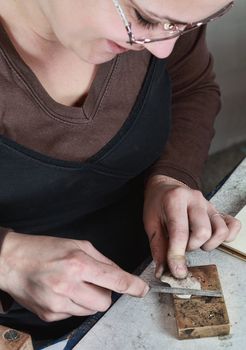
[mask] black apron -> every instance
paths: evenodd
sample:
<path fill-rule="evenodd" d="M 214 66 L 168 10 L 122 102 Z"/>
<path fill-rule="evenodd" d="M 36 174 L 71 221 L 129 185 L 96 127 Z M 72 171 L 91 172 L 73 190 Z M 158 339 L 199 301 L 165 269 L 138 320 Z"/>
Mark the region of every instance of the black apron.
<path fill-rule="evenodd" d="M 165 67 L 165 60 L 152 58 L 147 74 L 140 92 L 129 116 L 119 131 L 100 151 L 83 163 L 57 160 L 26 148 L 4 137 L 0 137 L 0 227 L 10 227 L 17 232 L 31 234 L 39 234 L 85 240 L 89 240 L 100 252 L 114 261 L 126 270 L 131 271 L 149 254 L 148 242 L 144 230 L 142 220 L 143 194 L 144 173 L 159 157 L 163 149 L 168 136 L 170 109 L 170 83 Z M 46 323 L 42 321 L 35 315 L 14 303 L 9 313 L 0 317 L 0 324 L 26 330 L 36 338 L 55 337 L 81 323 L 81 318 L 75 317 L 62 321 L 51 323 Z"/>

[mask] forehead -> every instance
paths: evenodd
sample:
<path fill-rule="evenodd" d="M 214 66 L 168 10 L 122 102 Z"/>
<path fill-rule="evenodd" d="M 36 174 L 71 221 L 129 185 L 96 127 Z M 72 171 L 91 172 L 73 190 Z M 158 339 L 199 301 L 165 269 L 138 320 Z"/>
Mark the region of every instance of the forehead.
<path fill-rule="evenodd" d="M 181 20 L 189 22 L 195 20 L 202 19 L 209 16 L 222 8 L 231 2 L 230 0 L 168 0 L 129 0 L 133 5 L 135 4 L 141 9 L 148 11 L 148 14 L 152 12 L 159 15 L 161 17 L 165 17 L 176 18 L 177 20 Z"/>

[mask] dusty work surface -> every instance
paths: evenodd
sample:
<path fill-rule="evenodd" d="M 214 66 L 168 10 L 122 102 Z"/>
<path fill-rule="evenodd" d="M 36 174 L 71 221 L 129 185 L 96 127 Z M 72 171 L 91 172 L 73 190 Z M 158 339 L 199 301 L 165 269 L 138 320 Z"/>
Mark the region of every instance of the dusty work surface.
<path fill-rule="evenodd" d="M 116 303 L 94 327 L 87 334 L 74 349 L 89 350 L 159 350 L 163 349 L 182 350 L 217 350 L 224 349 L 237 350 L 245 348 L 246 312 L 246 294 L 245 290 L 246 282 L 246 263 L 219 250 L 216 250 L 210 253 L 199 251 L 188 254 L 189 265 L 197 265 L 216 264 L 218 270 L 231 325 L 231 334 L 227 336 L 187 340 L 178 340 L 177 335 L 173 304 L 171 295 L 165 295 L 161 302 L 160 301 L 157 293 L 150 293 L 143 299 L 139 299 L 126 296 L 121 297 Z M 226 212 L 234 214 L 246 203 L 246 161 L 245 159 L 215 196 L 212 201 L 217 206 L 220 211 Z M 147 268 L 142 275 L 145 280 L 151 280 L 153 275 L 153 266 L 151 263 Z"/>

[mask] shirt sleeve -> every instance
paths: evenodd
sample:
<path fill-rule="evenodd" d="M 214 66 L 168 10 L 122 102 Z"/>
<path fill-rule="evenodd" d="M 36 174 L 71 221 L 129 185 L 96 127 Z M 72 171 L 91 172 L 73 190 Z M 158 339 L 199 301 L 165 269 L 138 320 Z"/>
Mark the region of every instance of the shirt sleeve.
<path fill-rule="evenodd" d="M 200 188 L 200 179 L 203 167 L 207 158 L 209 146 L 214 134 L 214 130 L 213 126 L 215 118 L 219 111 L 220 107 L 220 93 L 219 88 L 215 80 L 215 75 L 213 71 L 213 60 L 211 55 L 208 50 L 206 43 L 206 27 L 202 27 L 181 37 L 177 42 L 175 47 L 168 59 L 167 68 L 170 76 L 172 88 L 172 107 L 171 128 L 168 141 L 160 158 L 150 169 L 149 176 L 158 175 L 164 175 L 169 176 L 185 183 L 192 188 Z"/>

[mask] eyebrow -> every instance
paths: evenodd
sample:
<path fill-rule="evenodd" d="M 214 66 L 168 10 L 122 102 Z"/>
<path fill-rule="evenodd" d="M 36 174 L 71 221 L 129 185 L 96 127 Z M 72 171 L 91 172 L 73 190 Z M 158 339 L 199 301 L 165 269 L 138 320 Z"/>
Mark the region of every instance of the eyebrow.
<path fill-rule="evenodd" d="M 138 4 L 135 3 L 135 1 L 131 0 L 130 1 L 134 7 L 135 6 L 138 11 L 146 17 L 150 17 L 149 18 L 151 20 L 157 20 L 161 21 L 166 20 L 172 23 L 184 25 L 188 24 L 186 23 L 188 22 L 183 22 L 167 16 L 161 16 L 158 14 L 153 13 L 152 11 L 144 10 L 139 8 Z"/>

